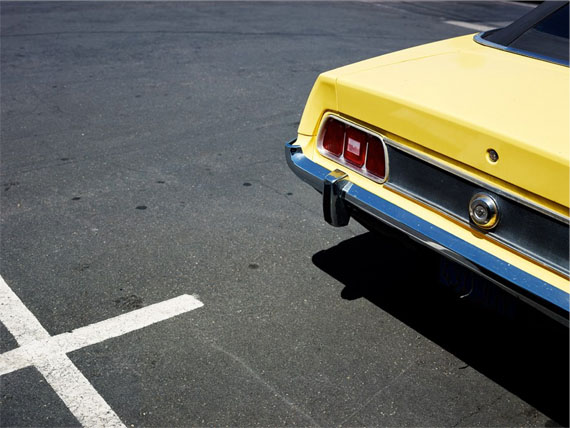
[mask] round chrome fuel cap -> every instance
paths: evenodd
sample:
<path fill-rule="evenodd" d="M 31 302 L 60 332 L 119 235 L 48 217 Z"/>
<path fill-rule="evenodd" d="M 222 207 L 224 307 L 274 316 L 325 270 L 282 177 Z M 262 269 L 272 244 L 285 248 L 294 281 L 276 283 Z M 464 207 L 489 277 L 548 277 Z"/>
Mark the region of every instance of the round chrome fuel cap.
<path fill-rule="evenodd" d="M 469 214 L 472 221 L 479 227 L 486 230 L 493 229 L 498 224 L 499 214 L 497 203 L 491 196 L 483 193 L 478 193 L 471 198 L 469 205 Z"/>

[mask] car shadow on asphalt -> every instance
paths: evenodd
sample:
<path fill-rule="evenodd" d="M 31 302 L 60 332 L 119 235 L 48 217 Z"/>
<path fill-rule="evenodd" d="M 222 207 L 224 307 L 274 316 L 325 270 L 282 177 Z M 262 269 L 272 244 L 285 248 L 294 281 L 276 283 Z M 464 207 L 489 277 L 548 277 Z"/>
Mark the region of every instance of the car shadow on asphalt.
<path fill-rule="evenodd" d="M 561 426 L 568 426 L 569 394 L 569 343 L 568 328 L 500 291 L 502 305 L 487 305 L 480 301 L 464 298 L 441 283 L 441 260 L 437 255 L 396 232 L 383 233 L 369 232 L 344 241 L 333 247 L 316 253 L 313 257 L 313 264 L 343 284 L 344 288 L 340 294 L 342 298 L 350 300 L 364 298 L 454 355 L 473 368 L 536 408 Z M 504 311 L 505 301 L 510 309 Z"/>

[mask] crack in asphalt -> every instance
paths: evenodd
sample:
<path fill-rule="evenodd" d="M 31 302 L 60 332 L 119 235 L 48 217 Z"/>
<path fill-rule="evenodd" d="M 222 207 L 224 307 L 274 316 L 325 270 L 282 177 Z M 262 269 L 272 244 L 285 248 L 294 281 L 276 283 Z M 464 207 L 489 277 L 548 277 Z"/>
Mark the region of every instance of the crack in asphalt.
<path fill-rule="evenodd" d="M 320 427 L 320 425 L 306 412 L 264 379 L 240 357 L 236 355 L 216 344 L 213 340 L 201 338 L 201 340 L 217 351 L 224 354 L 236 363 L 243 367 L 248 374 L 250 375 L 268 390 L 276 397 L 278 398 L 290 408 L 307 420 L 310 424 L 311 427 Z"/>
<path fill-rule="evenodd" d="M 353 417 L 365 408 L 379 395 L 390 388 L 397 380 L 407 372 L 408 372 L 410 368 L 416 364 L 416 361 L 414 361 L 405 368 L 387 384 L 375 393 L 362 405 L 352 413 L 340 422 L 339 426 L 342 426 Z"/>
<path fill-rule="evenodd" d="M 498 402 L 503 399 L 501 398 L 505 395 L 501 394 L 489 403 L 477 406 L 476 405 L 476 410 L 473 411 L 469 413 L 469 414 L 462 417 L 454 424 L 450 427 L 454 428 L 458 426 L 463 422 L 467 420 L 473 416 L 481 412 L 484 408 L 492 406 Z"/>

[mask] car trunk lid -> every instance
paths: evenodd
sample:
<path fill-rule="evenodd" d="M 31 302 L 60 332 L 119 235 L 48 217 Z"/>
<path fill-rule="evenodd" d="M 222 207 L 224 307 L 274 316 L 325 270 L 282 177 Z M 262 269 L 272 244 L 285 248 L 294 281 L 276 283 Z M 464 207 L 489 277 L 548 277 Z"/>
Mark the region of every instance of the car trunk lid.
<path fill-rule="evenodd" d="M 569 191 L 569 81 L 568 68 L 479 45 L 469 36 L 433 44 L 431 49 L 413 57 L 414 49 L 408 50 L 410 55 L 398 56 L 395 62 L 377 59 L 338 69 L 335 74 L 337 108 L 340 113 L 373 126 L 416 144 L 439 157 L 457 162 L 560 205 L 558 211 L 567 214 Z M 495 163 L 490 160 L 488 154 L 489 149 L 495 150 L 499 157 Z"/>

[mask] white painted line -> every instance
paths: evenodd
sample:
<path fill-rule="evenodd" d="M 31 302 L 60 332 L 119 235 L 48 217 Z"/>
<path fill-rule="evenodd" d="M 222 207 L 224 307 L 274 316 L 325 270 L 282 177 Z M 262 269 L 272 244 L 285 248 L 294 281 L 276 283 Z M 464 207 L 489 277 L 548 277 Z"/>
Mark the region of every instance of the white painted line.
<path fill-rule="evenodd" d="M 0 320 L 19 343 L 20 347 L 0 355 L 0 376 L 34 364 L 81 424 L 86 427 L 124 427 L 120 419 L 68 357 L 66 353 L 116 337 L 193 310 L 203 306 L 202 302 L 191 296 L 185 295 L 140 309 L 66 333 L 51 337 L 34 316 L 0 276 Z"/>
<path fill-rule="evenodd" d="M 443 21 L 446 23 L 452 25 L 461 27 L 478 31 L 487 31 L 496 28 L 491 26 L 486 25 L 479 23 L 474 23 L 459 21 L 449 20 L 447 21 Z"/>
<path fill-rule="evenodd" d="M 116 317 L 74 330 L 70 333 L 64 333 L 53 337 L 53 339 L 62 350 L 67 353 L 81 348 L 140 329 L 153 324 L 202 307 L 204 304 L 192 296 L 188 295 L 182 295 L 175 298 L 148 306 Z"/>
<path fill-rule="evenodd" d="M 83 427 L 126 427 L 104 399 L 94 388 L 81 372 L 65 354 L 51 354 L 49 357 L 36 364 L 37 368 L 58 395 Z"/>
<path fill-rule="evenodd" d="M 40 340 L 45 339 L 50 337 L 48 333 L 30 311 L 26 307 L 0 276 L 0 319 L 13 336 L 20 345 L 25 345 Z"/>
<path fill-rule="evenodd" d="M 0 376 L 38 363 L 46 358 L 46 354 L 68 353 L 142 328 L 192 310 L 202 307 L 203 303 L 189 295 L 183 295 L 176 298 L 163 302 L 155 304 L 103 321 L 52 337 L 44 331 L 48 338 L 30 342 L 25 345 L 0 355 Z M 3 315 L 0 315 L 0 320 L 4 321 Z"/>

